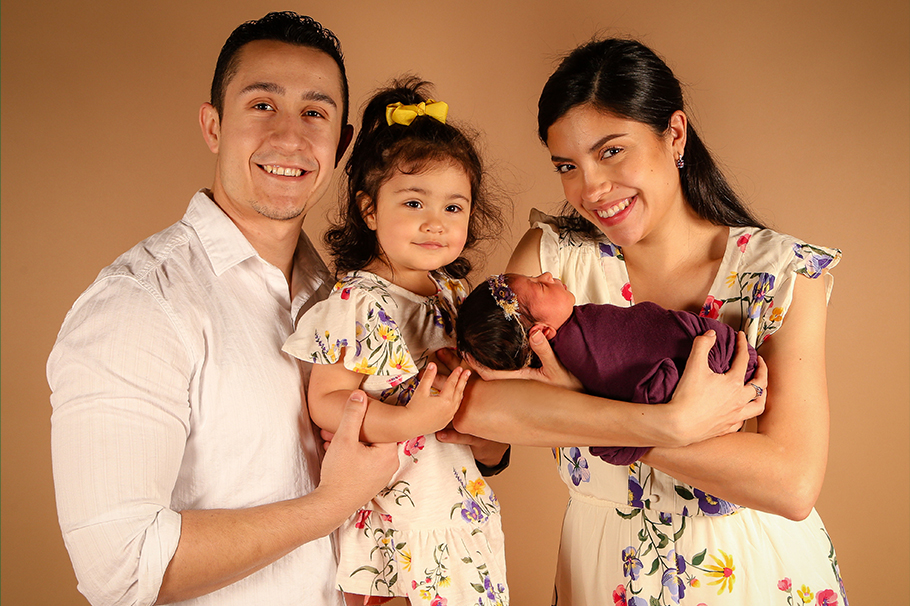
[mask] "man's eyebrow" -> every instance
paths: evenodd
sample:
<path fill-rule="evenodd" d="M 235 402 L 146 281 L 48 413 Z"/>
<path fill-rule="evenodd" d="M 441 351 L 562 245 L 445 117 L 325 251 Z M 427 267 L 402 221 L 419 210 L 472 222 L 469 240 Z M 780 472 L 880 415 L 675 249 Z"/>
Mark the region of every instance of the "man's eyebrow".
<path fill-rule="evenodd" d="M 243 88 L 240 92 L 241 95 L 259 91 L 281 95 L 287 94 L 284 87 L 272 82 L 254 82 Z M 311 90 L 302 95 L 303 100 L 323 102 L 333 107 L 337 107 L 336 101 L 329 95 L 317 90 Z"/>
<path fill-rule="evenodd" d="M 271 82 L 255 82 L 248 85 L 241 90 L 239 94 L 245 94 L 251 92 L 260 91 L 278 94 L 283 94 L 286 92 L 283 86 Z"/>
<path fill-rule="evenodd" d="M 309 91 L 302 96 L 304 100 L 324 102 L 334 107 L 338 107 L 336 101 L 329 95 L 317 90 Z"/>

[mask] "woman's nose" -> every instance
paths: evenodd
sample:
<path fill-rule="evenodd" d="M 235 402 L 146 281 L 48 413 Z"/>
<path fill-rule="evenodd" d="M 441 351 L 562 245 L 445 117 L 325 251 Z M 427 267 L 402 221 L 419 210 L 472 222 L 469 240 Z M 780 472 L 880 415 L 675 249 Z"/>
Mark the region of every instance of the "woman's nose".
<path fill-rule="evenodd" d="M 581 193 L 582 201 L 589 204 L 597 203 L 605 194 L 610 192 L 612 188 L 612 182 L 600 171 L 594 171 L 584 175 L 584 181 Z"/>

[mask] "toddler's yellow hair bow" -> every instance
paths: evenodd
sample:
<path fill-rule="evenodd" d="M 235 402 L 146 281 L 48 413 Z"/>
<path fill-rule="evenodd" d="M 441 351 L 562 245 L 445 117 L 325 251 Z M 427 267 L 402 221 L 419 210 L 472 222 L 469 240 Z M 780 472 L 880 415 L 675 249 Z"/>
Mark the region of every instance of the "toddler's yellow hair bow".
<path fill-rule="evenodd" d="M 397 124 L 408 126 L 418 116 L 426 115 L 431 117 L 444 124 L 445 124 L 447 116 L 448 106 L 445 102 L 438 102 L 431 99 L 415 105 L 405 105 L 399 102 L 387 106 L 386 111 L 386 117 L 388 125 Z"/>

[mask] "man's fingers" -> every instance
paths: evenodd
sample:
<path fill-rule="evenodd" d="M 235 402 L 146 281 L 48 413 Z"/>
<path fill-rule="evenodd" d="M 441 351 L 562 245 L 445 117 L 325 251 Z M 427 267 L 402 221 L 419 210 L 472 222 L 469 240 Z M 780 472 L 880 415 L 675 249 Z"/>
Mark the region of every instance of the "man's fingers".
<path fill-rule="evenodd" d="M 362 424 L 367 408 L 366 394 L 361 390 L 354 390 L 350 395 L 345 405 L 337 431 L 335 432 L 334 439 L 347 439 L 353 441 L 359 441 Z"/>

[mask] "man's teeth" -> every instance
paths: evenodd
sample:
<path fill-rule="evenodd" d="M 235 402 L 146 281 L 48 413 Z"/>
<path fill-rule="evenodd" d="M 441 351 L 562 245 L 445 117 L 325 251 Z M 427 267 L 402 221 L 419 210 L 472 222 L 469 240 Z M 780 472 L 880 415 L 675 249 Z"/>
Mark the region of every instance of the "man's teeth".
<path fill-rule="evenodd" d="M 298 177 L 305 172 L 301 169 L 297 168 L 283 167 L 275 165 L 264 165 L 263 167 L 268 173 L 283 176 Z"/>
<path fill-rule="evenodd" d="M 599 217 L 604 218 L 609 218 L 620 212 L 629 206 L 631 202 L 628 198 L 610 208 L 606 210 L 597 210 L 596 213 Z"/>

